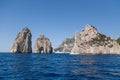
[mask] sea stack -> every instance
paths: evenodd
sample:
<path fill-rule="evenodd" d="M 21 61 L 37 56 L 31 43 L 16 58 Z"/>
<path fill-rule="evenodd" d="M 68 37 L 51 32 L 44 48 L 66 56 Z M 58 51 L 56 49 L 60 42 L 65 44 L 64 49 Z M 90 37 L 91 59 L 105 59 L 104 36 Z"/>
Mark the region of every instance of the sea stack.
<path fill-rule="evenodd" d="M 36 39 L 34 47 L 34 53 L 52 53 L 53 51 L 53 50 L 50 40 L 42 34 Z"/>
<path fill-rule="evenodd" d="M 30 30 L 29 30 L 27 27 L 23 28 L 21 32 L 20 31 L 14 41 L 13 45 L 11 49 L 11 52 L 16 53 L 32 53 L 32 40 L 31 42 L 32 35 Z"/>

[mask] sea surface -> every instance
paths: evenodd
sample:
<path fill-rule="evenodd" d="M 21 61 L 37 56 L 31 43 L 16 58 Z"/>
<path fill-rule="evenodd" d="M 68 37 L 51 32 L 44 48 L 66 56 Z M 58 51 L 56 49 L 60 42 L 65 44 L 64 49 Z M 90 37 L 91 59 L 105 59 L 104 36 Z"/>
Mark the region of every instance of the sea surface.
<path fill-rule="evenodd" d="M 108 55 L 110 54 L 105 55 L 101 54 L 93 55 L 85 54 L 73 55 L 65 53 L 57 54 L 19 54 L 4 53 L 0 53 L 0 80 L 120 80 L 120 55 Z"/>

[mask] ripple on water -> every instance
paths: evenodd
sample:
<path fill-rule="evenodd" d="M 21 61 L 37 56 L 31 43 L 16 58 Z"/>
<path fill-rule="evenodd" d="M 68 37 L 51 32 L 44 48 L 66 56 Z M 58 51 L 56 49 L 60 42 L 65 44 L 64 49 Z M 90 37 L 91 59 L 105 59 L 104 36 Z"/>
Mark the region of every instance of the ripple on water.
<path fill-rule="evenodd" d="M 84 55 L 81 54 L 79 55 L 59 54 L 12 54 L 8 53 L 5 54 L 1 53 L 0 56 L 0 80 L 119 80 L 120 78 L 120 55 L 88 55 L 90 54 Z"/>

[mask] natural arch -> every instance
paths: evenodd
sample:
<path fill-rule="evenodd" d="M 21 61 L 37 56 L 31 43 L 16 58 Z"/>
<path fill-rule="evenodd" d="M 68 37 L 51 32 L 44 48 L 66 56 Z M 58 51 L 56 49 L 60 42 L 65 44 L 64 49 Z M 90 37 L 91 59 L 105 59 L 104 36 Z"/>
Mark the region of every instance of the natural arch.
<path fill-rule="evenodd" d="M 44 48 L 42 47 L 41 46 L 39 50 L 40 52 L 38 53 L 44 53 Z"/>
<path fill-rule="evenodd" d="M 52 53 L 53 51 L 52 46 L 50 40 L 43 35 L 40 35 L 36 40 L 34 48 L 35 53 Z"/>

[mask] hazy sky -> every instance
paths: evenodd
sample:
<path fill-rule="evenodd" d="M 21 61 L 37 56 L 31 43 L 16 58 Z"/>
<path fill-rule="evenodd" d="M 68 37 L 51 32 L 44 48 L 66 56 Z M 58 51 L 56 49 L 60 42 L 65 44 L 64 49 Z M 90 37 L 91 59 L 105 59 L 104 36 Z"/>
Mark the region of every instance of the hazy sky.
<path fill-rule="evenodd" d="M 34 46 L 35 39 L 41 34 L 44 34 L 51 40 L 53 47 L 56 47 L 67 37 L 73 36 L 75 32 L 80 31 L 87 23 L 91 24 L 97 28 L 99 32 L 100 32 L 112 37 L 117 38 L 120 36 L 120 0 L 0 0 L 0 52 L 9 52 L 15 38 L 19 31 L 20 32 L 21 31 L 23 27 L 28 26 L 32 33 L 32 45 Z"/>

